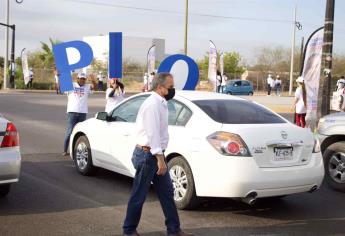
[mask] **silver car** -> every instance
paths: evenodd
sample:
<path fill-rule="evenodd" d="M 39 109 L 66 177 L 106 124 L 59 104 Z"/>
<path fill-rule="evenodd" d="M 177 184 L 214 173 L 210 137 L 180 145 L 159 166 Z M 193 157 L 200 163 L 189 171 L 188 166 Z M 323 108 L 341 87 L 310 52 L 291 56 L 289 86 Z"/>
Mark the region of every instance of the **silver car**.
<path fill-rule="evenodd" d="M 319 137 L 321 142 L 321 149 L 323 156 L 324 160 L 325 172 L 325 178 L 329 185 L 333 188 L 340 191 L 345 192 L 345 112 L 341 112 L 328 115 L 320 119 L 319 123 L 318 128 Z"/>
<path fill-rule="evenodd" d="M 21 163 L 21 157 L 19 145 L 19 136 L 16 128 L 14 124 L 6 119 L 0 115 L 0 197 L 4 197 L 9 193 L 11 184 L 17 182 L 18 182 L 20 173 Z"/>

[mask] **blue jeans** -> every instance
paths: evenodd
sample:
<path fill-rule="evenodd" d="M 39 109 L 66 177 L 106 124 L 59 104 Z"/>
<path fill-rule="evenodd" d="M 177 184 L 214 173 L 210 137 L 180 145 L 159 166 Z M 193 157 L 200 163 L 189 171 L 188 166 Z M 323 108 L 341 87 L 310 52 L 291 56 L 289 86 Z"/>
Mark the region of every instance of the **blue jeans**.
<path fill-rule="evenodd" d="M 67 115 L 67 132 L 64 141 L 64 152 L 67 152 L 70 139 L 71 134 L 75 125 L 78 123 L 86 120 L 86 113 L 79 113 L 69 112 Z"/>
<path fill-rule="evenodd" d="M 174 192 L 169 172 L 162 176 L 155 174 L 158 170 L 157 164 L 157 160 L 150 152 L 145 152 L 141 149 L 136 147 L 133 153 L 132 162 L 136 170 L 135 177 L 133 183 L 132 192 L 128 203 L 127 212 L 123 227 L 124 234 L 132 234 L 135 232 L 140 220 L 142 209 L 144 203 L 152 182 L 155 189 L 165 216 L 165 225 L 166 225 L 168 234 L 175 234 L 180 232 L 180 223 L 178 214 L 174 200 L 173 195 Z"/>

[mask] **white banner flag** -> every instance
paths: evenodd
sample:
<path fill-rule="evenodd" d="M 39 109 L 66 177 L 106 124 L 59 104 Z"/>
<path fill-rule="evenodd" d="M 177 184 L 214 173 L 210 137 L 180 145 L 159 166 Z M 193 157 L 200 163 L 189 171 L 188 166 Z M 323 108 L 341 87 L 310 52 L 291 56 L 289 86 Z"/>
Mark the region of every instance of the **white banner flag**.
<path fill-rule="evenodd" d="M 217 50 L 215 45 L 210 39 L 209 61 L 208 74 L 208 78 L 210 82 L 214 85 L 214 91 L 216 90 L 217 82 L 216 75 L 217 77 Z"/>
<path fill-rule="evenodd" d="M 322 56 L 322 52 L 324 31 L 323 28 L 320 28 L 311 35 L 307 43 L 305 51 L 304 59 L 304 63 L 302 75 L 304 78 L 306 88 L 307 98 L 307 115 L 306 119 L 312 122 L 315 120 L 316 122 L 317 112 L 317 103 L 319 88 L 319 84 L 321 72 Z"/>
<path fill-rule="evenodd" d="M 219 61 L 220 71 L 220 72 L 223 77 L 224 71 L 224 53 L 221 53 Z"/>
<path fill-rule="evenodd" d="M 29 71 L 28 62 L 27 54 L 24 52 L 22 55 L 22 59 L 21 57 L 22 63 L 22 68 L 24 80 L 25 85 L 27 85 L 29 83 L 30 79 L 30 75 Z"/>
<path fill-rule="evenodd" d="M 147 56 L 147 71 L 149 75 L 153 72 L 155 71 L 155 56 L 156 58 L 155 51 L 155 47 L 157 46 L 153 45 L 148 51 Z"/>

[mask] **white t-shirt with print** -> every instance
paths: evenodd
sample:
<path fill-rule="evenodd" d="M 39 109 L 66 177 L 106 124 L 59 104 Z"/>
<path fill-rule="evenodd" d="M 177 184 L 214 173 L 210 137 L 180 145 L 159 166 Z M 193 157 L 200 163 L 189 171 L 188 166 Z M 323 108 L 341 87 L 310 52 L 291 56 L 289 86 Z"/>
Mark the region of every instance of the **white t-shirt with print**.
<path fill-rule="evenodd" d="M 66 93 L 68 98 L 67 111 L 68 112 L 84 113 L 88 113 L 88 95 L 92 93 L 91 86 L 90 84 L 86 84 L 83 86 L 79 86 L 79 84 L 75 82 L 73 84 L 74 90 L 67 92 Z"/>
<path fill-rule="evenodd" d="M 301 87 L 298 87 L 295 92 L 295 98 L 299 100 L 298 101 L 296 104 L 296 113 L 299 114 L 303 114 L 307 113 L 307 110 L 303 100 L 303 92 Z"/>

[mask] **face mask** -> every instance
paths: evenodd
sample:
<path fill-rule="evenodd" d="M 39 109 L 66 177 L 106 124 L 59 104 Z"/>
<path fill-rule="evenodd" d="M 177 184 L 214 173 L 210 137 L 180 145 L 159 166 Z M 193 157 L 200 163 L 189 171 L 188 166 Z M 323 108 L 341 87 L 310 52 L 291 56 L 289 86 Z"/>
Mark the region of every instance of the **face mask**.
<path fill-rule="evenodd" d="M 175 88 L 169 88 L 168 90 L 168 94 L 164 96 L 167 101 L 172 99 L 175 95 Z"/>

